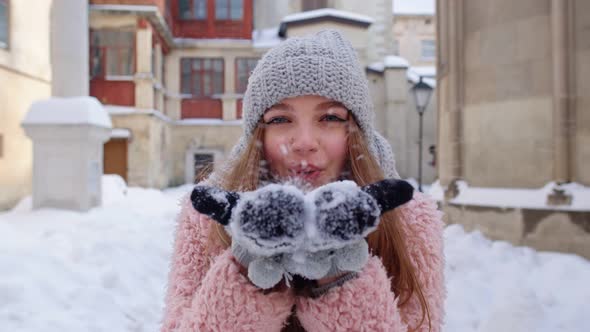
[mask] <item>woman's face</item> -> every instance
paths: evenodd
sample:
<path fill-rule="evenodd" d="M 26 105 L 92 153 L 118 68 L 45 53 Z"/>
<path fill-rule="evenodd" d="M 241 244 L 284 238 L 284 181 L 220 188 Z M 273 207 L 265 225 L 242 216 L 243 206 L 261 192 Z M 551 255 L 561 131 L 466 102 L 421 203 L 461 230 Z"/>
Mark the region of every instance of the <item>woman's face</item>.
<path fill-rule="evenodd" d="M 265 128 L 263 145 L 265 157 L 273 175 L 282 179 L 295 178 L 301 179 L 314 187 L 320 186 L 338 179 L 344 169 L 347 155 L 347 143 L 349 112 L 342 104 L 323 97 L 310 95 L 288 98 L 270 108 L 263 116 L 263 121 Z"/>

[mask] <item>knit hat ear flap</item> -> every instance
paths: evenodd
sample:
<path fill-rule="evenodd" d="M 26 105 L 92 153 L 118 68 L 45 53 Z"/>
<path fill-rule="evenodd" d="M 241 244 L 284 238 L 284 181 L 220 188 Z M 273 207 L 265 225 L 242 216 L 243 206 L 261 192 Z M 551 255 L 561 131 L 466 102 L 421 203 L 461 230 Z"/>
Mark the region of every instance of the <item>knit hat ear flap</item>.
<path fill-rule="evenodd" d="M 394 178 L 399 179 L 400 177 L 396 169 L 395 164 L 395 158 L 393 153 L 392 148 L 388 141 L 381 135 L 376 131 L 374 131 L 374 137 L 373 144 L 370 144 L 370 148 L 375 151 L 370 151 L 379 159 L 377 160 L 383 171 L 386 178 Z"/>

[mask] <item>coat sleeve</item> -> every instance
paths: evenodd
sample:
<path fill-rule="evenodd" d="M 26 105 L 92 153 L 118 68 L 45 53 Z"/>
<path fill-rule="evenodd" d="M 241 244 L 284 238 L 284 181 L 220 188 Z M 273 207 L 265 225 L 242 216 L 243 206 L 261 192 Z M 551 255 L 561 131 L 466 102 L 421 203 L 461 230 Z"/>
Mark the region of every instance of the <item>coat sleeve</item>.
<path fill-rule="evenodd" d="M 307 330 L 320 331 L 387 331 L 404 332 L 417 326 L 422 316 L 421 306 L 416 292 L 402 308 L 398 307 L 398 299 L 390 289 L 390 280 L 380 259 L 373 256 L 356 279 L 350 281 L 339 287 L 335 287 L 318 299 L 301 298 L 297 300 L 297 312 L 299 320 Z M 408 252 L 429 307 L 432 328 L 432 332 L 439 332 L 442 327 L 445 293 L 443 274 L 444 270 L 444 259 L 442 237 L 443 225 L 440 212 L 436 209 L 436 204 L 421 194 L 416 192 L 415 198 L 402 207 L 402 227 L 408 248 Z M 424 332 L 430 330 L 427 318 L 417 331 Z"/>
<path fill-rule="evenodd" d="M 438 209 L 436 203 L 426 195 L 416 192 L 412 201 L 401 207 L 402 216 L 401 221 L 403 225 L 402 230 L 405 236 L 409 256 L 417 274 L 417 278 L 421 286 L 423 294 L 427 303 L 430 316 L 431 332 L 441 332 L 444 318 L 444 304 L 446 297 L 446 289 L 444 281 L 444 259 L 443 236 L 444 224 L 442 220 L 442 213 Z M 401 309 L 402 320 L 411 328 L 415 328 L 421 320 L 422 312 L 418 295 L 415 293 Z M 426 316 L 424 322 L 416 332 L 428 332 L 430 327 Z"/>
<path fill-rule="evenodd" d="M 250 331 L 279 331 L 290 314 L 294 300 L 290 293 L 276 293 L 265 294 L 251 283 L 239 271 L 239 265 L 233 258 L 230 251 L 219 248 L 207 248 L 208 234 L 212 221 L 194 210 L 187 196 L 183 201 L 176 232 L 163 319 L 161 332 L 184 331 L 229 331 L 233 330 Z"/>

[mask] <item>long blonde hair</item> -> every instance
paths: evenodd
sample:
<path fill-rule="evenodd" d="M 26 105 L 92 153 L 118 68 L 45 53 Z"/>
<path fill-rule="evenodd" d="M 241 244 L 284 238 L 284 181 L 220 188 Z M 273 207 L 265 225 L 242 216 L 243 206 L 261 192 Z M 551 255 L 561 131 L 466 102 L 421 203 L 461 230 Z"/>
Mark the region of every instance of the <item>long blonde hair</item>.
<path fill-rule="evenodd" d="M 391 280 L 391 289 L 399 298 L 399 307 L 404 307 L 415 293 L 418 297 L 422 311 L 422 317 L 417 326 L 412 328 L 412 332 L 416 330 L 428 319 L 429 330 L 431 330 L 431 323 L 429 309 L 406 248 L 402 230 L 398 221 L 402 217 L 397 209 L 383 214 L 377 230 L 370 234 L 367 239 L 371 252 L 380 257 Z M 257 189 L 261 179 L 267 176 L 268 167 L 266 167 L 262 145 L 264 134 L 263 126 L 259 125 L 254 131 L 252 138 L 242 154 L 220 178 L 224 181 L 219 185 L 228 191 L 251 191 Z M 383 172 L 375 159 L 370 152 L 367 144 L 355 120 L 351 116 L 348 133 L 348 165 L 350 172 L 349 178 L 361 186 L 384 179 Z M 209 236 L 210 244 L 227 247 L 231 244 L 231 239 L 220 224 L 215 223 L 211 228 Z M 304 331 L 300 325 L 284 329 L 283 331 Z M 295 318 L 295 325 L 299 325 Z"/>

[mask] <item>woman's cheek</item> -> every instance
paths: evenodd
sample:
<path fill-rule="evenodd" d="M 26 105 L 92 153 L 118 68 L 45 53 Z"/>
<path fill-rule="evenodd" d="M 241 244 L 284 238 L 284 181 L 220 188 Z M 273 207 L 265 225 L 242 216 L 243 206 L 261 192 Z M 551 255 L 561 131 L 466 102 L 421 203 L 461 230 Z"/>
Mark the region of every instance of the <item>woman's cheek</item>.
<path fill-rule="evenodd" d="M 264 145 L 265 155 L 266 159 L 270 167 L 270 171 L 276 175 L 285 175 L 286 171 L 285 160 L 288 153 L 286 144 L 279 142 L 274 142 L 272 143 L 268 142 Z"/>

